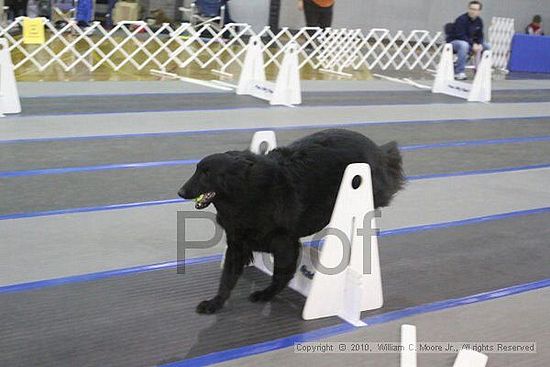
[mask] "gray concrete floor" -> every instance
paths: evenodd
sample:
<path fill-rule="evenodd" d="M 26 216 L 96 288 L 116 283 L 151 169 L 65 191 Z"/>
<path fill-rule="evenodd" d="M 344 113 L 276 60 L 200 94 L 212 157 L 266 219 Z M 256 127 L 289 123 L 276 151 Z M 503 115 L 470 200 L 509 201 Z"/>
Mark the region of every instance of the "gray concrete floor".
<path fill-rule="evenodd" d="M 137 94 L 142 93 L 146 94 L 163 93 L 225 93 L 223 91 L 179 81 L 119 81 L 115 82 L 101 81 L 96 82 L 18 82 L 18 88 L 21 98 L 44 96 L 87 95 L 125 94 L 129 92 Z M 413 87 L 404 84 L 394 83 L 376 79 L 367 81 L 345 80 L 339 82 L 329 81 L 301 81 L 303 91 L 353 91 L 376 90 L 417 90 Z M 494 81 L 493 90 L 546 89 L 550 88 L 549 80 L 500 80 Z M 419 82 L 430 83 L 420 78 Z M 227 83 L 237 83 L 237 81 L 231 80 Z"/>
<path fill-rule="evenodd" d="M 0 221 L 0 231 L 3 235 L 3 244 L 0 248 L 0 285 L 34 281 L 169 261 L 176 259 L 177 246 L 175 233 L 176 227 L 176 211 L 181 210 L 194 210 L 191 202 L 120 210 L 80 213 Z M 383 210 L 381 224 L 383 230 L 459 220 L 475 217 L 550 206 L 550 168 L 516 172 L 422 180 L 411 182 L 404 191 L 399 194 L 391 207 Z M 209 238 L 213 232 L 213 226 L 198 225 L 189 227 L 190 239 Z M 222 242 L 210 248 L 189 250 L 188 257 L 204 256 L 220 253 L 226 244 Z"/>
<path fill-rule="evenodd" d="M 550 122 L 550 103 L 454 103 L 385 105 L 337 107 L 251 108 L 223 110 L 45 116 L 8 116 L 0 121 L 0 143 L 10 147 L 2 150 L 1 162 L 11 162 L 10 170 L 61 167 L 66 153 L 51 145 L 38 155 L 29 154 L 29 148 L 39 141 L 20 141 L 27 139 L 85 138 L 95 136 L 206 131 L 212 139 L 207 148 L 189 148 L 189 154 L 202 155 L 226 144 L 223 131 L 234 129 L 295 128 L 313 125 L 317 127 L 343 124 L 364 123 L 373 125 L 393 121 L 432 121 L 437 127 L 430 132 L 418 130 L 403 131 L 412 141 L 424 139 L 432 143 L 449 141 L 445 133 L 453 120 L 504 119 L 491 123 L 496 132 L 486 129 L 482 138 L 522 136 L 517 127 L 504 122 L 514 118 L 541 117 L 540 127 L 532 131 L 535 136 L 548 135 L 546 128 Z M 0 286 L 175 260 L 176 254 L 176 211 L 192 209 L 189 203 L 115 210 L 0 220 Z M 383 211 L 382 230 L 437 223 L 550 206 L 550 168 L 450 177 L 412 181 L 389 208 Z M 548 319 L 543 311 L 549 308 L 549 290 L 540 290 L 498 300 L 417 316 L 339 336 L 338 340 L 397 340 L 399 323 L 417 323 L 421 339 L 468 340 L 477 339 L 481 341 L 526 339 L 538 341 L 540 352 L 535 355 L 491 355 L 489 365 L 540 366 L 547 365 Z M 19 83 L 21 95 L 26 98 L 49 96 L 60 99 L 65 95 L 184 93 L 209 93 L 204 88 L 177 82 L 92 82 L 88 83 Z M 310 362 L 321 365 L 398 365 L 397 355 L 364 355 L 302 356 L 287 350 L 231 361 L 230 365 L 296 365 Z M 381 81 L 353 82 L 304 82 L 305 91 L 406 91 L 414 88 Z M 478 156 L 468 155 L 468 149 L 441 151 L 441 158 L 446 154 L 480 166 L 496 158 L 503 164 L 518 164 L 517 146 L 503 145 L 485 150 Z M 26 211 L 39 210 L 39 202 L 30 199 L 53 188 L 34 185 L 32 193 L 18 191 L 14 181 L 0 178 L 0 207 L 15 208 L 10 202 L 17 196 L 27 201 Z M 75 177 L 65 173 L 55 184 L 55 190 L 66 193 L 55 208 L 62 209 L 68 203 L 75 207 L 81 197 L 74 188 Z M 495 90 L 550 89 L 550 80 L 503 80 L 495 82 Z M 421 355 L 420 365 L 453 365 L 450 355 Z M 537 143 L 536 163 L 550 163 L 547 143 Z M 224 246 L 223 241 L 214 247 L 190 252 L 189 257 L 220 254 Z M 71 157 L 71 164 L 78 166 L 90 164 L 86 155 Z M 191 229 L 190 236 L 204 236 L 210 229 L 199 227 Z M 129 154 L 123 147 L 114 148 L 116 138 L 112 143 L 113 157 Z M 153 144 L 168 144 L 168 137 L 161 136 Z M 480 135 L 466 133 L 460 138 L 473 140 Z M 95 155 L 94 164 L 103 164 L 100 153 Z M 438 152 L 433 151 L 425 159 L 438 159 Z M 116 183 L 121 185 L 133 179 L 129 177 Z M 136 199 L 149 199 L 138 193 Z M 153 170 L 142 170 L 153 177 Z"/>
<path fill-rule="evenodd" d="M 350 333 L 320 340 L 322 342 L 385 342 L 400 343 L 400 326 L 405 323 L 417 326 L 417 342 L 476 342 L 480 343 L 517 342 L 536 342 L 536 353 L 485 353 L 488 357 L 487 367 L 512 366 L 546 367 L 550 358 L 550 319 L 546 316 L 550 305 L 550 289 L 545 289 L 486 302 L 418 315 L 403 319 L 359 329 Z M 217 364 L 218 367 L 279 366 L 291 366 L 314 365 L 318 367 L 329 367 L 337 365 L 382 367 L 399 366 L 400 358 L 399 353 L 316 354 L 307 354 L 295 353 L 293 347 Z M 417 353 L 417 366 L 429 366 L 452 367 L 457 353 Z"/>
<path fill-rule="evenodd" d="M 273 127 L 320 125 L 398 121 L 416 121 L 433 120 L 502 118 L 546 116 L 550 110 L 550 103 L 482 104 L 453 105 L 439 104 L 398 106 L 307 107 L 293 108 L 276 107 L 271 109 L 257 108 L 248 108 L 231 111 L 200 111 L 110 114 L 101 114 L 74 116 L 31 116 L 23 117 L 9 116 L 3 119 L 0 125 L 0 140 L 35 139 L 154 133 L 214 130 L 251 129 L 259 129 Z"/>

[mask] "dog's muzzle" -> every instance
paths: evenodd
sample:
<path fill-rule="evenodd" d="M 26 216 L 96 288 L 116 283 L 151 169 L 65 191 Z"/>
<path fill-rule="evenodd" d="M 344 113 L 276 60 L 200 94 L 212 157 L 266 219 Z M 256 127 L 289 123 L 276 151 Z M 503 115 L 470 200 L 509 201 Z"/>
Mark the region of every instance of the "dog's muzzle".
<path fill-rule="evenodd" d="M 200 195 L 196 198 L 194 199 L 195 201 L 195 208 L 201 210 L 199 209 L 204 209 L 210 205 L 214 199 L 217 193 L 213 192 L 207 192 Z"/>

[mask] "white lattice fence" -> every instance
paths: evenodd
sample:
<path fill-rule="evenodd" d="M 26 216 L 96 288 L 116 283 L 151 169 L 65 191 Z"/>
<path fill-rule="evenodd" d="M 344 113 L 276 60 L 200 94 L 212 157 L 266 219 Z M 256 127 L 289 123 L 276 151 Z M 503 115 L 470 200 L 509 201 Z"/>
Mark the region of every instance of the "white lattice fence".
<path fill-rule="evenodd" d="M 414 30 L 408 33 L 400 31 L 392 35 L 390 31 L 385 29 L 372 29 L 364 38 L 363 46 L 360 55 L 362 55 L 359 66 L 363 65 L 371 69 L 379 67 L 383 70 L 390 68 L 397 70 L 405 68 L 411 70 L 416 68 L 425 69 L 436 67 L 437 63 L 436 57 L 441 53 L 444 44 L 440 32 L 433 34 L 427 31 L 421 30 Z"/>
<path fill-rule="evenodd" d="M 489 43 L 491 44 L 493 67 L 506 70 L 510 54 L 512 40 L 515 30 L 514 19 L 512 18 L 493 17 L 489 30 Z"/>
<path fill-rule="evenodd" d="M 364 32 L 359 29 L 333 29 L 303 28 L 294 33 L 286 28 L 274 33 L 268 26 L 256 33 L 249 24 L 228 24 L 222 30 L 216 29 L 209 23 L 197 28 L 185 22 L 177 28 L 165 23 L 159 29 L 151 29 L 144 21 L 118 23 L 113 29 L 107 30 L 97 21 L 84 30 L 71 21 L 61 29 L 56 29 L 50 21 L 43 18 L 47 36 L 43 45 L 25 45 L 20 34 L 23 18 L 19 18 L 4 28 L 0 27 L 0 37 L 5 37 L 9 42 L 15 69 L 26 67 L 43 71 L 52 66 L 60 67 L 64 72 L 82 68 L 92 71 L 106 67 L 115 71 L 129 67 L 139 70 L 155 69 L 164 70 L 175 67 L 184 68 L 191 65 L 225 72 L 230 68 L 240 68 L 243 64 L 245 48 L 250 37 L 259 36 L 264 43 L 263 50 L 265 66 L 280 67 L 285 49 L 290 44 L 298 44 L 299 66 L 341 72 L 347 68 L 359 69 L 364 68 L 398 69 L 434 68 L 443 43 L 441 34 L 420 30 L 392 33 L 386 29 L 374 29 Z"/>

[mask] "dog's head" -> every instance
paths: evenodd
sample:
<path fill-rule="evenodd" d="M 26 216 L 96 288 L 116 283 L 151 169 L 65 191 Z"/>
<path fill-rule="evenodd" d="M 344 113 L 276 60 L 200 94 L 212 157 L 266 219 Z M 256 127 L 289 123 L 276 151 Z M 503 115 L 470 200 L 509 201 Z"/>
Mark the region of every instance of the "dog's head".
<path fill-rule="evenodd" d="M 248 176 L 252 167 L 256 162 L 256 157 L 251 153 L 247 151 L 231 151 L 226 153 L 214 154 L 206 157 L 197 164 L 196 170 L 192 177 L 182 186 L 178 193 L 179 196 L 185 199 L 195 199 L 197 209 L 204 209 L 217 200 L 230 200 L 228 201 L 241 200 L 246 196 Z"/>

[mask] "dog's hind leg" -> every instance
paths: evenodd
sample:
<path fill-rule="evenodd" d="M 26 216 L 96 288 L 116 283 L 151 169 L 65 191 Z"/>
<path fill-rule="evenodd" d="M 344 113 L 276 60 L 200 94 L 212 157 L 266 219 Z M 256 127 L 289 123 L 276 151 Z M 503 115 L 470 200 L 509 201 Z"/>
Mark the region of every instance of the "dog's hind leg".
<path fill-rule="evenodd" d="M 224 265 L 217 295 L 212 299 L 203 301 L 199 303 L 196 309 L 196 313 L 209 314 L 214 313 L 223 307 L 225 301 L 229 298 L 231 293 L 243 271 L 245 265 L 249 263 L 252 253 L 248 254 L 238 250 L 231 246 L 228 247 L 225 257 Z"/>
<path fill-rule="evenodd" d="M 300 242 L 296 239 L 292 239 L 286 236 L 280 236 L 273 239 L 270 248 L 274 258 L 274 270 L 271 284 L 263 290 L 254 292 L 249 296 L 250 301 L 255 302 L 265 302 L 271 300 L 273 297 L 284 289 L 293 277 L 295 273 L 300 252 Z"/>

